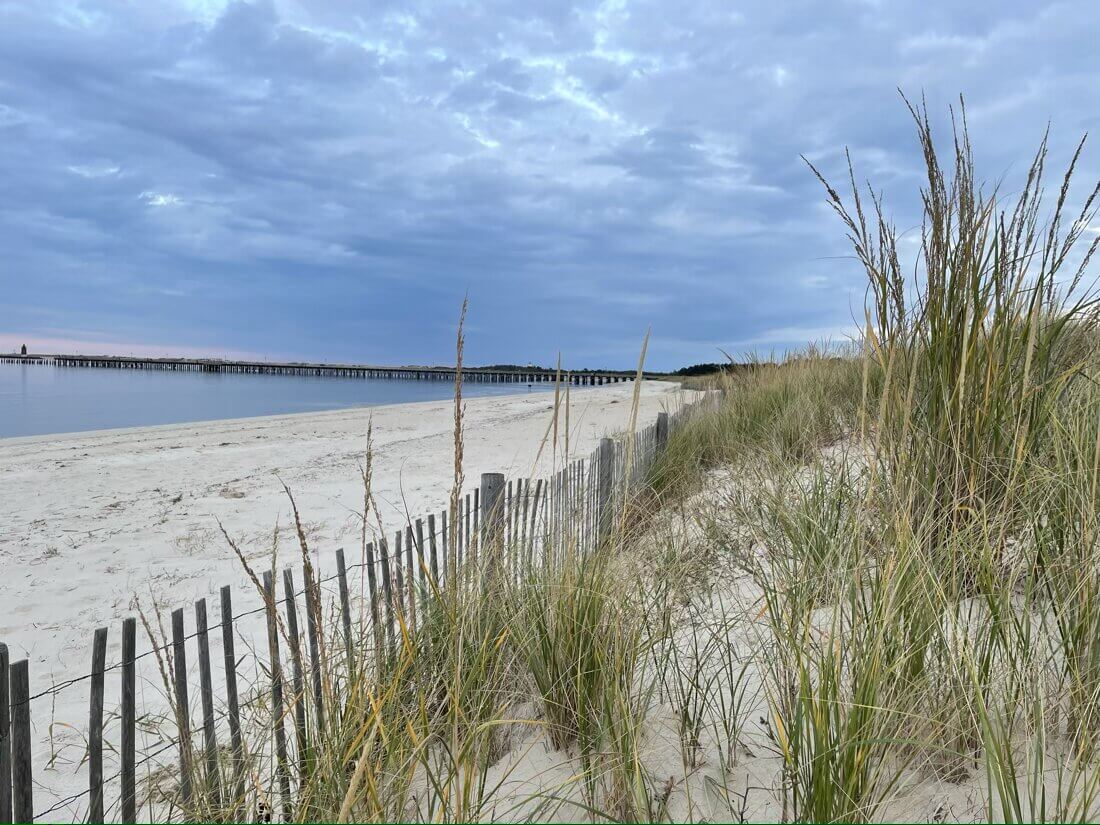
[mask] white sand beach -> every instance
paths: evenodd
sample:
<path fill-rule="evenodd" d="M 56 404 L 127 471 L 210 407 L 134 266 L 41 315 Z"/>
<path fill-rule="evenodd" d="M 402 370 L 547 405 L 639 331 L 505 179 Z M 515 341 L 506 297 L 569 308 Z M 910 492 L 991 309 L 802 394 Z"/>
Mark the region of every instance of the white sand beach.
<path fill-rule="evenodd" d="M 368 424 L 373 422 L 373 490 L 387 530 L 446 506 L 453 477 L 453 403 L 431 402 L 307 414 L 0 440 L 0 640 L 8 645 L 12 659 L 29 657 L 32 695 L 89 670 L 93 629 L 109 627 L 108 666 L 119 660 L 121 619 L 132 614 L 133 597 L 187 609 L 189 629 L 194 599 L 212 596 L 211 623 L 217 623 L 217 588 L 230 583 L 240 603 L 256 601 L 254 590 L 218 529 L 218 522 L 257 559 L 270 551 L 274 529 L 293 527 L 283 482 L 293 491 L 322 572 L 334 572 L 333 553 L 339 546 L 358 559 L 362 486 L 360 470 L 366 448 Z M 482 472 L 501 471 L 511 478 L 545 475 L 556 461 L 549 442 L 536 462 L 553 413 L 553 393 L 533 392 L 466 401 L 465 474 L 467 488 L 473 488 Z M 88 710 L 87 681 L 32 702 L 36 812 L 86 787 L 86 768 L 80 768 Z M 628 426 L 634 386 L 621 384 L 572 392 L 569 416 L 569 449 L 572 456 L 587 455 L 602 437 Z M 646 382 L 641 387 L 638 426 L 650 424 L 660 410 L 677 408 L 684 398 L 677 384 Z M 107 679 L 107 713 L 118 708 L 118 671 Z M 291 565 L 298 549 L 284 532 L 280 552 Z M 83 800 L 50 815 L 61 819 L 83 808 Z M 152 666 L 138 672 L 154 688 L 159 677 Z M 151 645 L 139 628 L 138 653 Z M 557 462 L 566 443 L 564 430 L 559 437 Z M 117 798 L 117 787 L 108 787 L 108 805 Z M 110 777 L 116 769 L 109 754 L 105 772 Z"/>

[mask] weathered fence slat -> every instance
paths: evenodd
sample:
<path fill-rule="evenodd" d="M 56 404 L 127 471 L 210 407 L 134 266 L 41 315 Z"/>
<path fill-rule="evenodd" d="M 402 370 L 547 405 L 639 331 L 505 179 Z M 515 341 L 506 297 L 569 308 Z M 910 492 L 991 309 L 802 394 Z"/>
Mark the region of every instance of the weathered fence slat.
<path fill-rule="evenodd" d="M 572 465 L 562 469 L 559 491 L 560 504 L 559 513 L 561 523 L 562 537 L 558 551 L 558 559 L 562 558 L 566 548 L 576 545 L 577 538 L 570 515 L 570 476 Z"/>
<path fill-rule="evenodd" d="M 11 712 L 9 697 L 9 655 L 7 646 L 0 642 L 0 823 L 6 825 L 12 821 L 11 728 L 10 730 Z"/>
<path fill-rule="evenodd" d="M 394 648 L 394 621 L 393 584 L 391 580 L 392 573 L 390 563 L 388 545 L 384 537 L 380 543 L 382 570 L 383 597 L 386 616 L 386 628 L 387 650 L 392 652 Z"/>
<path fill-rule="evenodd" d="M 200 688 L 206 764 L 205 789 L 211 796 L 216 808 L 221 808 L 221 787 L 215 726 L 215 721 L 206 598 L 202 598 L 195 602 L 196 627 L 199 652 Z"/>
<path fill-rule="evenodd" d="M 136 617 L 127 617 L 122 624 L 121 714 L 120 761 L 121 801 L 121 822 L 126 823 L 136 823 L 136 624 Z"/>
<path fill-rule="evenodd" d="M 504 510 L 505 514 L 505 547 L 508 547 L 512 541 L 512 523 L 514 514 L 513 501 L 513 480 L 508 480 L 506 486 Z"/>
<path fill-rule="evenodd" d="M 528 570 L 528 519 L 531 502 L 531 479 L 526 479 L 522 482 L 523 492 L 519 505 L 519 510 L 517 514 L 517 541 L 516 552 L 517 580 L 522 580 L 527 576 Z"/>
<path fill-rule="evenodd" d="M 561 536 L 559 552 L 567 547 L 575 546 L 577 541 L 575 526 L 571 517 L 571 482 L 574 466 L 570 464 L 562 469 L 558 493 L 560 501 L 559 510 L 559 516 L 561 523 Z"/>
<path fill-rule="evenodd" d="M 25 659 L 12 663 L 9 668 L 10 678 L 10 688 L 12 761 L 12 803 L 13 821 L 20 823 L 30 823 L 34 822 L 30 714 L 29 661 Z"/>
<path fill-rule="evenodd" d="M 434 513 L 427 516 L 427 526 L 429 537 L 429 547 L 430 573 L 434 589 L 440 587 L 438 556 L 438 546 L 436 532 L 436 524 Z"/>
<path fill-rule="evenodd" d="M 343 547 L 336 550 L 336 556 L 343 635 L 345 644 L 348 678 L 352 680 L 355 670 L 355 663 L 351 622 L 351 610 L 345 559 Z"/>
<path fill-rule="evenodd" d="M 442 567 L 442 574 L 444 578 L 449 580 L 453 566 L 453 560 L 451 557 L 449 549 L 449 542 L 453 542 L 453 539 L 448 536 L 448 514 L 446 510 L 441 511 L 441 545 Z"/>
<path fill-rule="evenodd" d="M 529 477 L 524 482 L 524 496 L 520 501 L 519 526 L 519 566 L 521 574 L 526 574 L 527 552 L 527 538 L 530 534 L 527 517 L 531 510 L 531 481 Z"/>
<path fill-rule="evenodd" d="M 534 497 L 531 503 L 531 508 L 527 547 L 527 560 L 529 569 L 533 569 L 535 540 L 539 503 L 540 499 L 543 494 L 543 479 L 537 479 L 535 489 Z"/>
<path fill-rule="evenodd" d="M 585 517 L 587 512 L 585 495 L 587 488 L 585 484 L 583 459 L 578 459 L 572 465 L 572 476 L 569 495 L 570 505 L 570 517 L 573 530 L 577 536 L 577 542 L 579 547 L 584 550 L 588 538 Z"/>
<path fill-rule="evenodd" d="M 469 561 L 471 557 L 472 538 L 471 529 L 471 498 L 470 494 L 466 494 L 465 499 L 465 507 L 463 537 L 463 551 L 461 563 Z"/>
<path fill-rule="evenodd" d="M 560 509 L 560 503 L 561 497 L 560 493 L 562 473 L 558 472 L 552 476 L 549 481 L 548 499 L 549 509 L 548 513 L 549 521 L 548 537 L 553 546 L 543 547 L 548 563 L 553 552 L 553 547 L 560 545 L 562 537 L 562 519 Z"/>
<path fill-rule="evenodd" d="M 381 618 L 378 603 L 377 576 L 375 568 L 376 562 L 373 543 L 368 543 L 365 550 L 370 606 L 370 616 L 376 662 L 380 662 L 382 636 L 380 624 Z"/>
<path fill-rule="evenodd" d="M 482 473 L 479 490 L 480 518 L 480 535 L 478 539 L 480 559 L 483 568 L 480 572 L 483 576 L 492 574 L 498 564 L 504 530 L 505 478 L 502 473 Z"/>
<path fill-rule="evenodd" d="M 322 691 L 321 668 L 321 656 L 319 636 L 320 630 L 319 626 L 321 614 L 319 599 L 319 572 L 315 571 L 316 579 L 308 575 L 305 576 L 305 595 L 307 626 L 315 715 L 315 730 L 320 734 L 324 726 L 324 703 Z"/>
<path fill-rule="evenodd" d="M 597 496 L 597 508 L 598 540 L 604 538 L 611 528 L 612 520 L 611 508 L 612 504 L 612 495 L 613 469 L 615 453 L 615 445 L 613 440 L 609 438 L 602 438 L 599 443 L 598 453 Z"/>
<path fill-rule="evenodd" d="M 580 459 L 575 462 L 574 470 L 577 481 L 576 500 L 576 531 L 578 538 L 578 546 L 582 553 L 586 554 L 592 549 L 595 542 L 598 538 L 596 519 L 598 515 L 598 509 L 594 504 L 594 491 L 591 484 L 591 475 L 586 476 L 587 467 L 584 459 Z"/>
<path fill-rule="evenodd" d="M 93 641 L 89 709 L 88 752 L 89 801 L 88 818 L 89 823 L 102 823 L 104 819 L 103 743 L 104 673 L 106 659 L 107 627 L 95 629 Z"/>
<path fill-rule="evenodd" d="M 579 478 L 583 464 L 582 459 L 571 462 L 565 471 L 565 477 L 563 487 L 565 528 L 568 538 L 565 546 L 576 552 L 581 554 L 585 553 L 588 536 L 586 521 L 587 508 L 584 493 L 579 487 Z"/>
<path fill-rule="evenodd" d="M 226 684 L 226 698 L 230 731 L 233 767 L 233 794 L 230 807 L 231 812 L 244 802 L 244 755 L 240 721 L 236 672 L 236 665 L 231 589 L 230 585 L 224 585 L 220 592 L 220 605 L 224 664 Z"/>
<path fill-rule="evenodd" d="M 587 521 L 589 511 L 586 496 L 587 489 L 583 484 L 584 463 L 583 458 L 573 461 L 569 469 L 569 477 L 567 494 L 569 530 L 572 535 L 572 543 L 581 555 L 586 553 L 590 536 Z"/>
<path fill-rule="evenodd" d="M 174 665 L 174 687 L 179 750 L 181 798 L 185 811 L 191 806 L 192 796 L 190 720 L 183 609 L 179 608 L 172 612 L 172 626 Z"/>
<path fill-rule="evenodd" d="M 507 538 L 503 545 L 504 553 L 503 559 L 506 566 L 505 575 L 515 578 L 515 549 L 518 545 L 517 516 L 520 505 L 519 495 L 522 488 L 522 480 L 517 480 L 508 483 L 512 486 L 512 494 L 506 501 L 504 512 L 504 527 Z"/>
<path fill-rule="evenodd" d="M 451 539 L 453 547 L 449 559 L 449 563 L 453 562 L 451 577 L 457 581 L 462 564 L 462 558 L 464 546 L 464 538 L 462 526 L 464 521 L 463 510 L 463 498 L 458 498 L 453 512 L 450 516 L 451 522 Z"/>
<path fill-rule="evenodd" d="M 517 559 L 520 577 L 525 574 L 525 566 L 529 560 L 527 550 L 528 524 L 528 514 L 530 506 L 530 480 L 528 479 L 523 482 L 523 490 L 519 515 L 519 531 L 517 549 Z"/>
<path fill-rule="evenodd" d="M 565 536 L 564 501 L 564 482 L 565 472 L 563 469 L 553 476 L 551 491 L 551 502 L 552 510 L 554 547 L 550 548 L 551 557 L 556 547 L 560 547 L 564 540 Z"/>
<path fill-rule="evenodd" d="M 570 530 L 575 534 L 575 544 L 582 554 L 587 552 L 591 535 L 588 519 L 590 511 L 586 494 L 589 491 L 577 489 L 575 493 L 576 507 L 575 522 L 570 519 Z M 570 468 L 575 479 L 582 470 L 583 461 L 578 459 Z"/>
<path fill-rule="evenodd" d="M 562 538 L 562 521 L 560 509 L 560 490 L 562 473 L 558 472 L 550 477 L 548 481 L 548 526 L 546 540 L 543 547 L 544 557 L 544 565 L 548 569 L 552 562 L 552 555 L 555 547 L 560 545 Z"/>
<path fill-rule="evenodd" d="M 472 528 L 469 535 L 473 543 L 474 561 L 478 561 L 480 557 L 479 532 L 480 507 L 479 503 L 480 489 L 475 487 L 473 493 L 472 522 Z"/>
<path fill-rule="evenodd" d="M 417 596 L 416 591 L 417 571 L 412 526 L 408 525 L 405 530 L 405 548 L 408 580 L 406 585 L 408 604 L 408 611 L 411 633 L 415 634 L 417 626 Z"/>
<path fill-rule="evenodd" d="M 272 571 L 266 569 L 263 573 L 264 596 L 266 609 L 271 682 L 273 727 L 275 741 L 276 767 L 283 804 L 283 819 L 288 822 L 291 817 L 291 801 L 286 736 L 283 722 L 284 706 L 281 660 L 279 646 L 275 588 Z"/>
<path fill-rule="evenodd" d="M 394 563 L 393 568 L 394 580 L 393 602 L 398 620 L 404 629 L 407 622 L 407 614 L 404 604 L 405 592 L 404 576 L 403 572 L 402 531 L 398 530 L 395 534 L 393 559 Z M 402 644 L 405 630 L 402 629 Z"/>
<path fill-rule="evenodd" d="M 544 548 L 548 568 L 552 569 L 556 563 L 556 556 L 564 541 L 565 531 L 562 507 L 562 497 L 564 470 L 555 475 L 550 482 L 550 488 L 548 492 L 549 516 L 551 523 L 549 534 L 550 545 Z"/>
<path fill-rule="evenodd" d="M 296 601 L 292 570 L 286 567 L 283 572 L 283 585 L 285 609 L 287 620 L 287 632 L 292 661 L 293 702 L 298 759 L 299 781 L 303 781 L 306 773 L 307 741 L 306 714 L 306 704 L 300 635 L 297 618 Z"/>
<path fill-rule="evenodd" d="M 525 524 L 526 502 L 525 479 L 518 479 L 515 485 L 515 496 L 512 503 L 513 510 L 510 515 L 511 529 L 511 539 L 509 546 L 514 566 L 513 577 L 517 580 L 522 577 L 522 569 L 524 557 L 523 549 L 523 539 Z"/>
<path fill-rule="evenodd" d="M 420 603 L 420 613 L 425 616 L 427 608 L 427 600 L 430 589 L 428 584 L 427 555 L 425 551 L 424 532 L 424 520 L 419 517 L 416 521 L 416 546 Z"/>

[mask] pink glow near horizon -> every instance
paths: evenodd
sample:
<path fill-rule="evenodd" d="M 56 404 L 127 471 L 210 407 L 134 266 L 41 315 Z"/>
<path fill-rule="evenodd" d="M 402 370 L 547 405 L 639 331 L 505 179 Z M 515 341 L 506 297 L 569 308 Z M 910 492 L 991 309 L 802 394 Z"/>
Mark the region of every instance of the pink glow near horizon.
<path fill-rule="evenodd" d="M 33 335 L 21 335 L 17 333 L 0 333 L 0 352 L 19 352 L 22 345 L 26 345 L 29 353 L 58 354 L 109 355 L 153 357 L 217 358 L 259 361 L 268 360 L 281 360 L 281 355 L 274 353 L 264 353 L 169 344 L 151 344 L 100 340 L 93 341 L 70 338 Z"/>

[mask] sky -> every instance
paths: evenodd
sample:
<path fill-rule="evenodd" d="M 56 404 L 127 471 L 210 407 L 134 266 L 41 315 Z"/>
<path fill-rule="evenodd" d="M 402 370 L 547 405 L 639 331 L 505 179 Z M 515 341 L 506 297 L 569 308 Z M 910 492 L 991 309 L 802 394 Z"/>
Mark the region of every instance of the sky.
<path fill-rule="evenodd" d="M 455 330 L 464 294 L 469 296 L 466 362 L 554 364 L 558 356 L 570 367 L 630 367 L 649 328 L 648 366 L 654 370 L 845 339 L 862 313 L 866 281 L 802 156 L 842 181 L 846 146 L 860 176 L 881 191 L 900 230 L 919 228 L 920 154 L 900 92 L 926 99 L 941 138 L 948 139 L 948 107 L 964 95 L 980 170 L 1013 192 L 1049 121 L 1053 167 L 1063 166 L 1082 133 L 1100 131 L 1100 3 L 835 1 L 831 2 L 561 1 L 145 0 L 118 2 L 0 0 L 0 349 L 193 355 L 375 363 L 453 363 Z M 1100 176 L 1100 144 L 1081 162 L 1081 192 Z"/>

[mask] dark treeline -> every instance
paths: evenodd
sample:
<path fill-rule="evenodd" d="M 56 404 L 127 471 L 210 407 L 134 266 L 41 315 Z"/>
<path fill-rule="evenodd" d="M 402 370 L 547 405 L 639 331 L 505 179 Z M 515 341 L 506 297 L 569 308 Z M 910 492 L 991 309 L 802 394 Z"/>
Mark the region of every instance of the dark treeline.
<path fill-rule="evenodd" d="M 503 371 L 514 371 L 534 373 L 548 373 L 552 374 L 556 372 L 556 368 L 530 365 L 506 364 L 494 364 L 468 368 L 472 370 Z M 570 368 L 562 367 L 563 374 L 567 372 L 576 374 L 634 373 L 633 369 L 611 368 L 596 369 L 590 368 Z M 662 374 L 647 370 L 645 375 Z"/>
<path fill-rule="evenodd" d="M 735 373 L 750 370 L 755 366 L 752 364 L 729 362 L 710 362 L 695 364 L 681 368 L 670 374 L 677 376 L 690 377 L 709 375 L 719 373 Z"/>

